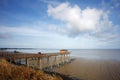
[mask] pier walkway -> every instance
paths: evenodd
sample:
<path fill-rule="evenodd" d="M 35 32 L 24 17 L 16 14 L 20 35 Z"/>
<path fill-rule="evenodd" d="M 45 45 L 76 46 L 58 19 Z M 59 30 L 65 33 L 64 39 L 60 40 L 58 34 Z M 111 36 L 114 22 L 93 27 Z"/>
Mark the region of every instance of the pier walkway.
<path fill-rule="evenodd" d="M 17 52 L 19 53 L 9 52 L 2 52 L 4 51 L 0 52 L 0 58 L 4 58 L 10 62 L 10 63 L 14 63 L 12 62 L 16 63 L 21 62 L 25 62 L 23 64 L 28 67 L 30 67 L 38 69 L 42 69 L 54 66 L 58 66 L 59 68 L 59 65 L 64 64 L 70 62 L 70 52 L 69 52 L 66 50 L 61 50 L 60 52 L 56 53 L 41 53 L 43 54 L 39 53 L 35 54 L 31 53 L 25 53 Z"/>

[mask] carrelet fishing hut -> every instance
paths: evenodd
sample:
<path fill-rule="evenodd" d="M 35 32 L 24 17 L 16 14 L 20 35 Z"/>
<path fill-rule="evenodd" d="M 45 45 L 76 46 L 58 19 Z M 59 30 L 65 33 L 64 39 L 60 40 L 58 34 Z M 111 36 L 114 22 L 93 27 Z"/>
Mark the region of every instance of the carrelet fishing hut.
<path fill-rule="evenodd" d="M 61 49 L 60 52 L 60 54 L 64 54 L 69 53 L 67 49 Z"/>

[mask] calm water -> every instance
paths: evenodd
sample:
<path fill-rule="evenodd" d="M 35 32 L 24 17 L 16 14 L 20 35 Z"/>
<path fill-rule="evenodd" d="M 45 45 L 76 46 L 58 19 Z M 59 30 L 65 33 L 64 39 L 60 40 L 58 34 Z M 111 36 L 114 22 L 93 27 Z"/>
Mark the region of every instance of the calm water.
<path fill-rule="evenodd" d="M 86 58 L 99 59 L 107 59 L 120 60 L 120 49 L 111 49 L 107 50 L 109 49 L 99 50 L 101 49 L 97 50 L 89 50 L 83 49 L 85 50 L 71 50 L 72 55 L 71 53 L 71 55 L 74 57 L 79 57 Z"/>
<path fill-rule="evenodd" d="M 91 58 L 94 59 L 109 59 L 120 60 L 120 49 L 97 49 L 99 50 L 91 49 L 72 49 L 68 51 L 72 52 L 71 53 L 71 56 L 74 57 Z M 39 53 L 37 52 L 48 53 L 59 52 L 59 50 L 57 49 L 17 49 L 17 51 L 29 53 Z M 14 51 L 14 49 L 8 49 L 10 50 L 6 50 L 9 51 Z"/>

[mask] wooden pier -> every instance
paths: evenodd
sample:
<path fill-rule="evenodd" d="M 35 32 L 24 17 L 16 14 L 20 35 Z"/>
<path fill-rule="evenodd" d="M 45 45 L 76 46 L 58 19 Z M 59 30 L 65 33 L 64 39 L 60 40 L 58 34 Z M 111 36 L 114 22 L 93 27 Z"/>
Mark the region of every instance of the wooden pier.
<path fill-rule="evenodd" d="M 70 61 L 70 52 L 69 52 L 66 50 L 60 50 L 60 52 L 56 53 L 44 53 L 40 54 L 42 53 L 32 54 L 34 53 L 30 54 L 31 53 L 27 54 L 29 53 L 23 53 L 17 52 L 19 53 L 9 52 L 0 52 L 0 58 L 4 58 L 10 62 L 11 63 L 15 63 L 22 62 L 23 61 L 25 66 L 34 68 L 39 69 L 44 69 L 50 67 L 48 68 L 52 68 L 54 66 L 58 66 L 58 67 L 62 64 L 69 63 Z"/>

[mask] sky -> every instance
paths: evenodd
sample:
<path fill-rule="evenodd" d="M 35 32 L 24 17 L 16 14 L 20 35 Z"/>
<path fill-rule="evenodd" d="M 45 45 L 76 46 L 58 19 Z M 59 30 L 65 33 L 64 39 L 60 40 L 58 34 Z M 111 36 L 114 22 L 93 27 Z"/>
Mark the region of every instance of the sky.
<path fill-rule="evenodd" d="M 120 49 L 120 0 L 0 0 L 0 48 L 42 48 L 61 49 Z"/>

